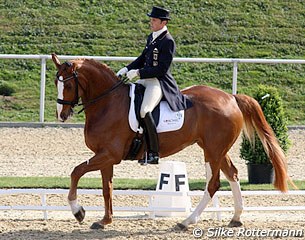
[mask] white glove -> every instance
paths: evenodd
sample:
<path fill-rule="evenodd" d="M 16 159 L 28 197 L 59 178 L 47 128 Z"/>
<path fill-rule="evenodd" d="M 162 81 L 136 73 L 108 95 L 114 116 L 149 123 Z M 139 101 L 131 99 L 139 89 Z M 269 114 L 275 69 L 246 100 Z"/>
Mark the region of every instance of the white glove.
<path fill-rule="evenodd" d="M 127 67 L 125 67 L 121 69 L 117 72 L 116 76 L 117 75 L 118 76 L 122 76 L 126 74 L 128 71 Z"/>
<path fill-rule="evenodd" d="M 134 70 L 131 70 L 127 72 L 127 76 L 129 79 L 130 80 L 131 80 L 136 77 L 138 76 L 138 69 Z"/>

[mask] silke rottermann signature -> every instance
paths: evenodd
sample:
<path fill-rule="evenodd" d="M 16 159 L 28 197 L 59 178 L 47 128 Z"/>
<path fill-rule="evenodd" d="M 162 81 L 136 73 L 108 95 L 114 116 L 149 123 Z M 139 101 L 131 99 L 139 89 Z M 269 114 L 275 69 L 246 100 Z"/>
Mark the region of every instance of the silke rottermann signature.
<path fill-rule="evenodd" d="M 275 238 L 282 237 L 304 237 L 304 230 L 284 229 L 259 229 L 253 228 L 255 229 L 238 228 L 236 229 L 220 227 L 218 228 L 209 228 L 205 231 L 199 228 L 194 228 L 193 232 L 193 236 L 198 238 L 202 236 L 219 238 L 217 237 L 277 237 Z"/>

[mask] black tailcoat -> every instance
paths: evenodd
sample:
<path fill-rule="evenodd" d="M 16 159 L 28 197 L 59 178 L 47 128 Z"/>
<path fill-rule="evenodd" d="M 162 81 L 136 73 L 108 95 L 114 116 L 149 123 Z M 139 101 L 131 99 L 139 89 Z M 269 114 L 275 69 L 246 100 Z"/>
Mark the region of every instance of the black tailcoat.
<path fill-rule="evenodd" d="M 127 67 L 128 70 L 135 69 L 139 69 L 140 78 L 143 79 L 156 77 L 160 82 L 161 88 L 165 99 L 173 111 L 177 111 L 185 109 L 192 106 L 192 105 L 189 99 L 181 93 L 174 78 L 173 77 L 170 71 L 170 66 L 172 62 L 175 52 L 176 48 L 174 40 L 167 30 L 165 31 L 152 42 L 152 32 L 148 37 L 147 41 L 146 46 L 141 55 L 135 60 L 130 64 Z"/>

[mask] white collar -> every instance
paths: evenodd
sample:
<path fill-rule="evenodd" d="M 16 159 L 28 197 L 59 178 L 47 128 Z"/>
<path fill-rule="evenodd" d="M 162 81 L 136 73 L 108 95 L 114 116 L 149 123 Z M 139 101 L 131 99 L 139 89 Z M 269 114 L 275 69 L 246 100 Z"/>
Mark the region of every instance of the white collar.
<path fill-rule="evenodd" d="M 165 31 L 167 30 L 167 26 L 164 26 L 163 28 L 157 31 L 152 33 L 153 38 L 152 42 L 153 41 Z"/>

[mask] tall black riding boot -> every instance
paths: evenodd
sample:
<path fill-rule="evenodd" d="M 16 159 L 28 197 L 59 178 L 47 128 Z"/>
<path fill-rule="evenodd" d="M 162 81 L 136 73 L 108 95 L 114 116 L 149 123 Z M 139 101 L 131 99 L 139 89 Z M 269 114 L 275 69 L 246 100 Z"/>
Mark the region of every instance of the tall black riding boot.
<path fill-rule="evenodd" d="M 148 112 L 142 120 L 144 127 L 144 131 L 147 147 L 147 154 L 146 158 L 139 160 L 139 163 L 144 164 L 158 164 L 159 158 L 159 146 L 158 135 L 157 133 L 155 124 L 151 112 Z"/>

